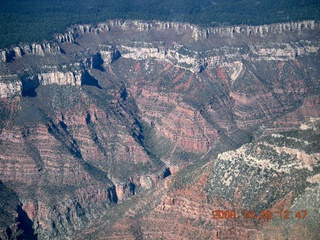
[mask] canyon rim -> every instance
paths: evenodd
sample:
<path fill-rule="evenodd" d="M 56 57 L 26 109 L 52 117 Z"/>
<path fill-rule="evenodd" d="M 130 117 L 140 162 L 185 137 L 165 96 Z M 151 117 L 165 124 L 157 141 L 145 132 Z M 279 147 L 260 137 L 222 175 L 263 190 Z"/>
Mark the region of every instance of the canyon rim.
<path fill-rule="evenodd" d="M 205 28 L 186 23 L 152 21 L 112 20 L 98 24 L 73 25 L 64 34 L 55 34 L 54 39 L 38 43 L 24 43 L 0 50 L 0 189 L 0 239 L 222 239 L 229 236 L 239 239 L 302 239 L 315 239 L 319 234 L 319 174 L 320 88 L 319 70 L 320 24 L 315 21 L 305 21 L 253 26 L 246 25 L 225 27 Z M 288 220 L 278 218 L 237 220 L 212 219 L 213 209 L 236 210 L 239 214 L 244 210 L 258 212 L 268 209 L 274 213 L 285 210 L 296 213 L 305 209 L 308 214 L 306 219 L 293 218 Z"/>

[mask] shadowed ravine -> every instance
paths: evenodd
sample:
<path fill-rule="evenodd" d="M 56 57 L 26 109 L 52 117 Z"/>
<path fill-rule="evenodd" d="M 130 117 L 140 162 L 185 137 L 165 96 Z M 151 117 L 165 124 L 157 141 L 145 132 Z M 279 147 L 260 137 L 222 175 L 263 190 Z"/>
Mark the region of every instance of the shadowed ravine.
<path fill-rule="evenodd" d="M 316 227 L 319 220 L 319 138 L 320 94 L 319 22 L 306 21 L 254 26 L 247 25 L 206 28 L 186 23 L 150 21 L 112 20 L 95 25 L 76 25 L 47 42 L 25 44 L 0 50 L 0 178 L 5 194 L 10 191 L 15 196 L 11 202 L 6 198 L 0 199 L 1 220 L 0 239 L 170 239 L 218 239 L 229 236 L 238 239 L 279 239 L 283 236 L 294 239 L 313 239 L 319 233 Z M 294 213 L 305 210 L 309 213 L 306 219 L 293 218 L 287 222 L 282 219 L 256 219 L 214 220 L 211 215 L 214 209 L 235 210 L 240 217 L 243 210 L 258 212 L 269 209 L 274 212 L 288 209 Z"/>

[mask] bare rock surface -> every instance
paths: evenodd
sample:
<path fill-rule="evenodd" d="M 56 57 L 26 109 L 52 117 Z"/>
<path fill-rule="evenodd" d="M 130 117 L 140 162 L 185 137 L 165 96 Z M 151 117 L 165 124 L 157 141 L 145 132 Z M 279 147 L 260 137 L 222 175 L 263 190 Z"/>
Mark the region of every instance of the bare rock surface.
<path fill-rule="evenodd" d="M 208 162 L 188 167 L 171 177 L 163 180 L 154 191 L 149 191 L 142 194 L 140 198 L 134 198 L 129 200 L 126 205 L 119 206 L 121 214 L 115 210 L 83 231 L 77 237 L 83 239 L 95 237 L 99 239 L 135 239 L 139 238 L 148 239 L 221 239 L 229 238 L 242 239 L 284 239 L 288 237 L 294 239 L 316 239 L 319 234 L 318 224 L 319 220 L 319 148 L 318 144 L 319 136 L 319 120 L 304 123 L 309 129 L 272 135 L 242 146 L 235 150 L 222 153 Z M 236 211 L 236 219 L 213 218 L 213 210 Z M 255 212 L 255 217 L 249 218 L 243 216 L 250 211 Z M 262 214 L 267 211 L 273 215 L 268 218 Z M 296 154 L 296 152 L 305 152 L 308 156 Z"/>
<path fill-rule="evenodd" d="M 9 224 L 1 227 L 1 236 L 25 235 L 41 239 L 85 238 L 100 233 L 108 234 L 109 238 L 136 239 L 143 237 L 149 239 L 176 239 L 180 236 L 185 239 L 206 239 L 236 227 L 238 239 L 259 238 L 269 229 L 275 229 L 271 222 L 262 224 L 253 221 L 217 223 L 210 218 L 213 207 L 261 210 L 265 208 L 275 209 L 280 202 L 297 211 L 307 204 L 316 209 L 311 199 L 317 198 L 319 149 L 313 147 L 319 139 L 317 120 L 320 116 L 319 47 L 319 23 L 312 21 L 255 26 L 236 26 L 216 28 L 205 28 L 183 23 L 128 21 L 113 20 L 95 25 L 75 25 L 62 34 L 57 34 L 52 42 L 24 44 L 1 50 L 0 73 L 0 180 L 5 188 L 19 198 L 14 204 L 3 208 Z M 301 233 L 304 237 L 312 239 L 316 217 L 312 215 L 308 221 L 295 224 L 305 232 L 309 229 L 310 234 Z M 286 133 L 300 128 L 297 136 Z M 19 222 L 28 223 L 21 229 Z M 109 230 L 101 230 L 97 223 Z M 282 229 L 290 229 L 291 223 Z M 188 188 L 182 182 L 189 182 Z M 76 235 L 83 230 L 84 235 Z"/>

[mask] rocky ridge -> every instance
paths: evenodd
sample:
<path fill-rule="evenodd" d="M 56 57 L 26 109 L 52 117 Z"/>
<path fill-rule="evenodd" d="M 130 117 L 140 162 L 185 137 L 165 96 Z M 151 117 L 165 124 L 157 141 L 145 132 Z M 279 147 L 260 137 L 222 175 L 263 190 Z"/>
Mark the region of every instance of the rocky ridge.
<path fill-rule="evenodd" d="M 46 41 L 42 43 L 22 44 L 21 45 L 10 48 L 1 50 L 1 56 L 0 60 L 4 62 L 8 62 L 13 61 L 14 58 L 20 58 L 24 55 L 38 55 L 43 56 L 46 54 L 60 54 L 61 50 L 59 46 L 56 42 L 46 42 Z"/>
<path fill-rule="evenodd" d="M 77 25 L 71 28 L 64 34 L 56 34 L 55 37 L 60 43 L 73 43 L 77 35 L 83 33 L 92 33 L 97 34 L 117 28 L 127 31 L 131 30 L 143 32 L 168 30 L 172 29 L 176 32 L 191 31 L 193 39 L 197 41 L 202 38 L 208 38 L 213 35 L 224 35 L 233 37 L 233 36 L 238 34 L 251 35 L 257 35 L 262 36 L 270 34 L 279 34 L 287 32 L 300 32 L 307 29 L 313 30 L 319 28 L 319 23 L 312 20 L 297 22 L 281 23 L 256 26 L 246 26 L 248 25 L 240 26 L 217 27 L 211 28 L 202 28 L 188 23 L 168 22 L 154 21 L 150 22 L 131 20 L 121 21 L 123 20 L 110 20 L 110 21 L 93 25 L 86 24 L 84 25 Z"/>
<path fill-rule="evenodd" d="M 57 42 L 52 45 L 56 52 L 34 47 L 35 51 L 7 50 L 2 51 L 0 87 L 0 150 L 0 180 L 19 197 L 19 203 L 28 223 L 33 222 L 25 231 L 40 238 L 49 239 L 71 236 L 103 215 L 113 211 L 130 199 L 139 199 L 139 194 L 156 189 L 167 177 L 199 162 L 204 164 L 219 153 L 236 148 L 253 139 L 295 129 L 311 117 L 316 118 L 320 116 L 319 107 L 319 24 L 311 21 L 255 27 L 246 26 L 225 28 L 203 29 L 189 24 L 157 22 L 125 21 L 110 21 L 96 26 L 80 25 L 70 28 L 66 34 L 56 35 Z M 311 163 L 316 163 L 317 153 L 299 152 L 298 161 L 284 171 L 280 165 L 258 160 L 256 169 L 267 163 L 277 172 L 284 174 L 291 171 L 312 171 Z M 267 148 L 274 153 L 285 152 L 290 155 L 298 153 L 283 146 L 273 146 Z M 167 205 L 175 199 L 174 194 L 167 199 L 164 209 L 171 209 Z M 249 160 L 231 163 L 242 165 L 257 157 L 250 155 Z M 178 198 L 182 205 L 190 202 L 182 196 Z M 193 213 L 196 217 L 200 206 L 195 203 Z M 221 154 L 218 158 L 222 165 L 227 161 Z M 309 182 L 317 181 L 317 176 L 308 176 Z M 247 155 L 248 145 L 235 152 L 242 151 Z M 176 216 L 189 217 L 178 210 Z M 201 180 L 202 189 L 208 180 Z M 206 202 L 207 211 L 212 206 Z M 223 170 L 217 179 L 222 179 Z M 131 232 L 140 227 L 135 226 Z"/>
<path fill-rule="evenodd" d="M 319 232 L 317 225 L 319 218 L 319 148 L 317 144 L 319 137 L 319 119 L 313 119 L 302 124 L 304 130 L 278 134 L 244 145 L 238 149 L 219 154 L 217 158 L 195 167 L 190 167 L 165 180 L 152 192 L 144 193 L 142 199 L 131 199 L 127 205 L 121 207 L 124 217 L 117 218 L 112 214 L 101 219 L 77 236 L 81 239 L 96 237 L 100 239 L 135 239 L 139 237 L 147 239 L 165 238 L 170 239 L 222 239 L 226 238 L 247 239 L 284 239 L 288 237 L 295 239 L 315 239 Z M 268 209 L 274 216 L 270 219 L 243 219 L 243 210 L 252 210 L 257 214 Z M 212 210 L 228 210 L 235 209 L 240 219 L 213 219 Z M 307 219 L 300 219 L 294 215 L 301 209 L 307 209 Z M 279 219 L 279 211 L 290 210 L 290 219 Z M 302 151 L 308 152 L 308 157 L 295 154 Z M 274 163 L 266 163 L 267 156 L 272 156 L 267 160 Z"/>
<path fill-rule="evenodd" d="M 251 38 L 257 36 L 262 37 L 262 41 L 258 43 L 235 47 L 228 48 L 222 47 L 214 48 L 209 50 L 197 51 L 182 44 L 173 43 L 170 48 L 160 41 L 159 43 L 135 41 L 124 44 L 99 44 L 100 48 L 94 57 L 94 62 L 101 62 L 106 66 L 116 60 L 120 57 L 137 60 L 145 60 L 151 58 L 158 60 L 163 60 L 196 73 L 202 71 L 207 68 L 211 69 L 219 67 L 223 67 L 227 69 L 227 73 L 233 82 L 239 77 L 244 70 L 243 61 L 261 61 L 265 60 L 276 61 L 285 61 L 297 59 L 296 57 L 319 52 L 319 42 L 314 42 L 303 40 L 286 43 L 274 43 L 270 44 L 266 39 L 276 34 L 281 34 L 296 33 L 300 34 L 304 31 L 319 31 L 319 24 L 313 21 L 307 21 L 259 26 L 245 26 L 201 29 L 193 25 L 181 23 L 152 22 L 150 23 L 138 21 L 109 21 L 109 22 L 97 24 L 97 26 L 87 25 L 77 25 L 70 29 L 64 34 L 57 34 L 55 37 L 58 42 L 45 42 L 41 44 L 26 44 L 8 49 L 1 50 L 2 62 L 9 62 L 20 58 L 25 54 L 29 55 L 62 54 L 63 51 L 58 43 L 74 43 L 74 39 L 81 34 L 93 34 L 98 35 L 107 34 L 114 31 L 129 31 L 142 32 L 146 34 L 151 31 L 160 32 L 166 32 L 174 31 L 177 35 L 187 34 L 188 37 L 192 37 L 195 41 L 214 38 L 215 36 L 236 39 L 244 35 Z M 12 77 L 10 74 L 2 76 L 0 91 L 2 97 L 10 96 L 21 92 L 21 84 L 16 81 L 11 81 Z M 86 67 L 92 68 L 94 63 L 92 57 L 81 62 Z M 72 73 L 68 73 L 65 77 L 61 76 L 51 82 L 66 84 L 69 80 L 61 81 L 61 77 L 64 78 L 69 78 Z M 48 74 L 58 75 L 61 75 L 61 72 Z M 197 34 L 203 37 L 193 37 Z M 7 86 L 4 82 L 11 82 Z M 79 84 L 79 81 L 71 84 Z M 80 63 L 73 63 L 78 66 Z M 52 79 L 58 76 L 51 76 Z M 207 34 L 202 34 L 203 30 Z M 163 46 L 153 46 L 159 44 Z M 70 80 L 74 82 L 78 80 Z"/>

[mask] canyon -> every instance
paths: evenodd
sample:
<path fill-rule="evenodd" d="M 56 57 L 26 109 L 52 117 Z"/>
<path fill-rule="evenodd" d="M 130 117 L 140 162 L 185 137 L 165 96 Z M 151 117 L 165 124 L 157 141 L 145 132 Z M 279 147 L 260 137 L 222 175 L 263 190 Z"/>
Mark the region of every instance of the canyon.
<path fill-rule="evenodd" d="M 319 232 L 315 226 L 319 219 L 319 147 L 320 88 L 319 73 L 320 23 L 313 21 L 306 21 L 255 26 L 240 26 L 205 28 L 186 23 L 150 21 L 112 20 L 103 23 L 71 26 L 66 32 L 41 43 L 25 43 L 0 50 L 0 184 L 1 190 L 0 235 L 1 239 L 175 239 L 221 239 L 221 232 L 232 234 L 238 239 L 265 239 L 282 237 L 284 232 L 294 239 L 313 239 Z M 276 221 L 216 221 L 211 218 L 214 208 L 259 211 L 267 209 L 279 210 L 287 207 L 295 211 L 308 209 L 308 220 Z"/>
<path fill-rule="evenodd" d="M 188 167 L 173 177 L 164 179 L 154 190 L 143 193 L 142 197 L 129 199 L 127 204 L 120 206 L 124 216 L 117 218 L 114 210 L 75 237 L 81 239 L 93 238 L 104 239 L 137 239 L 141 238 L 152 239 L 283 239 L 289 237 L 293 239 L 316 239 L 319 234 L 318 224 L 319 220 L 319 144 L 319 117 L 303 124 L 309 129 L 289 131 L 282 134 L 274 134 L 241 146 L 240 148 L 222 153 L 206 163 Z M 213 211 L 218 209 L 235 210 L 237 214 L 237 219 L 213 218 Z M 262 217 L 252 219 L 243 217 L 244 211 L 251 211 L 260 216 L 260 211 L 270 211 L 273 215 L 270 220 Z M 307 216 L 304 220 L 296 213 L 307 207 Z M 288 218 L 280 218 L 279 214 L 284 209 L 290 212 Z M 297 155 L 295 151 L 303 149 L 308 152 L 304 155 Z"/>

